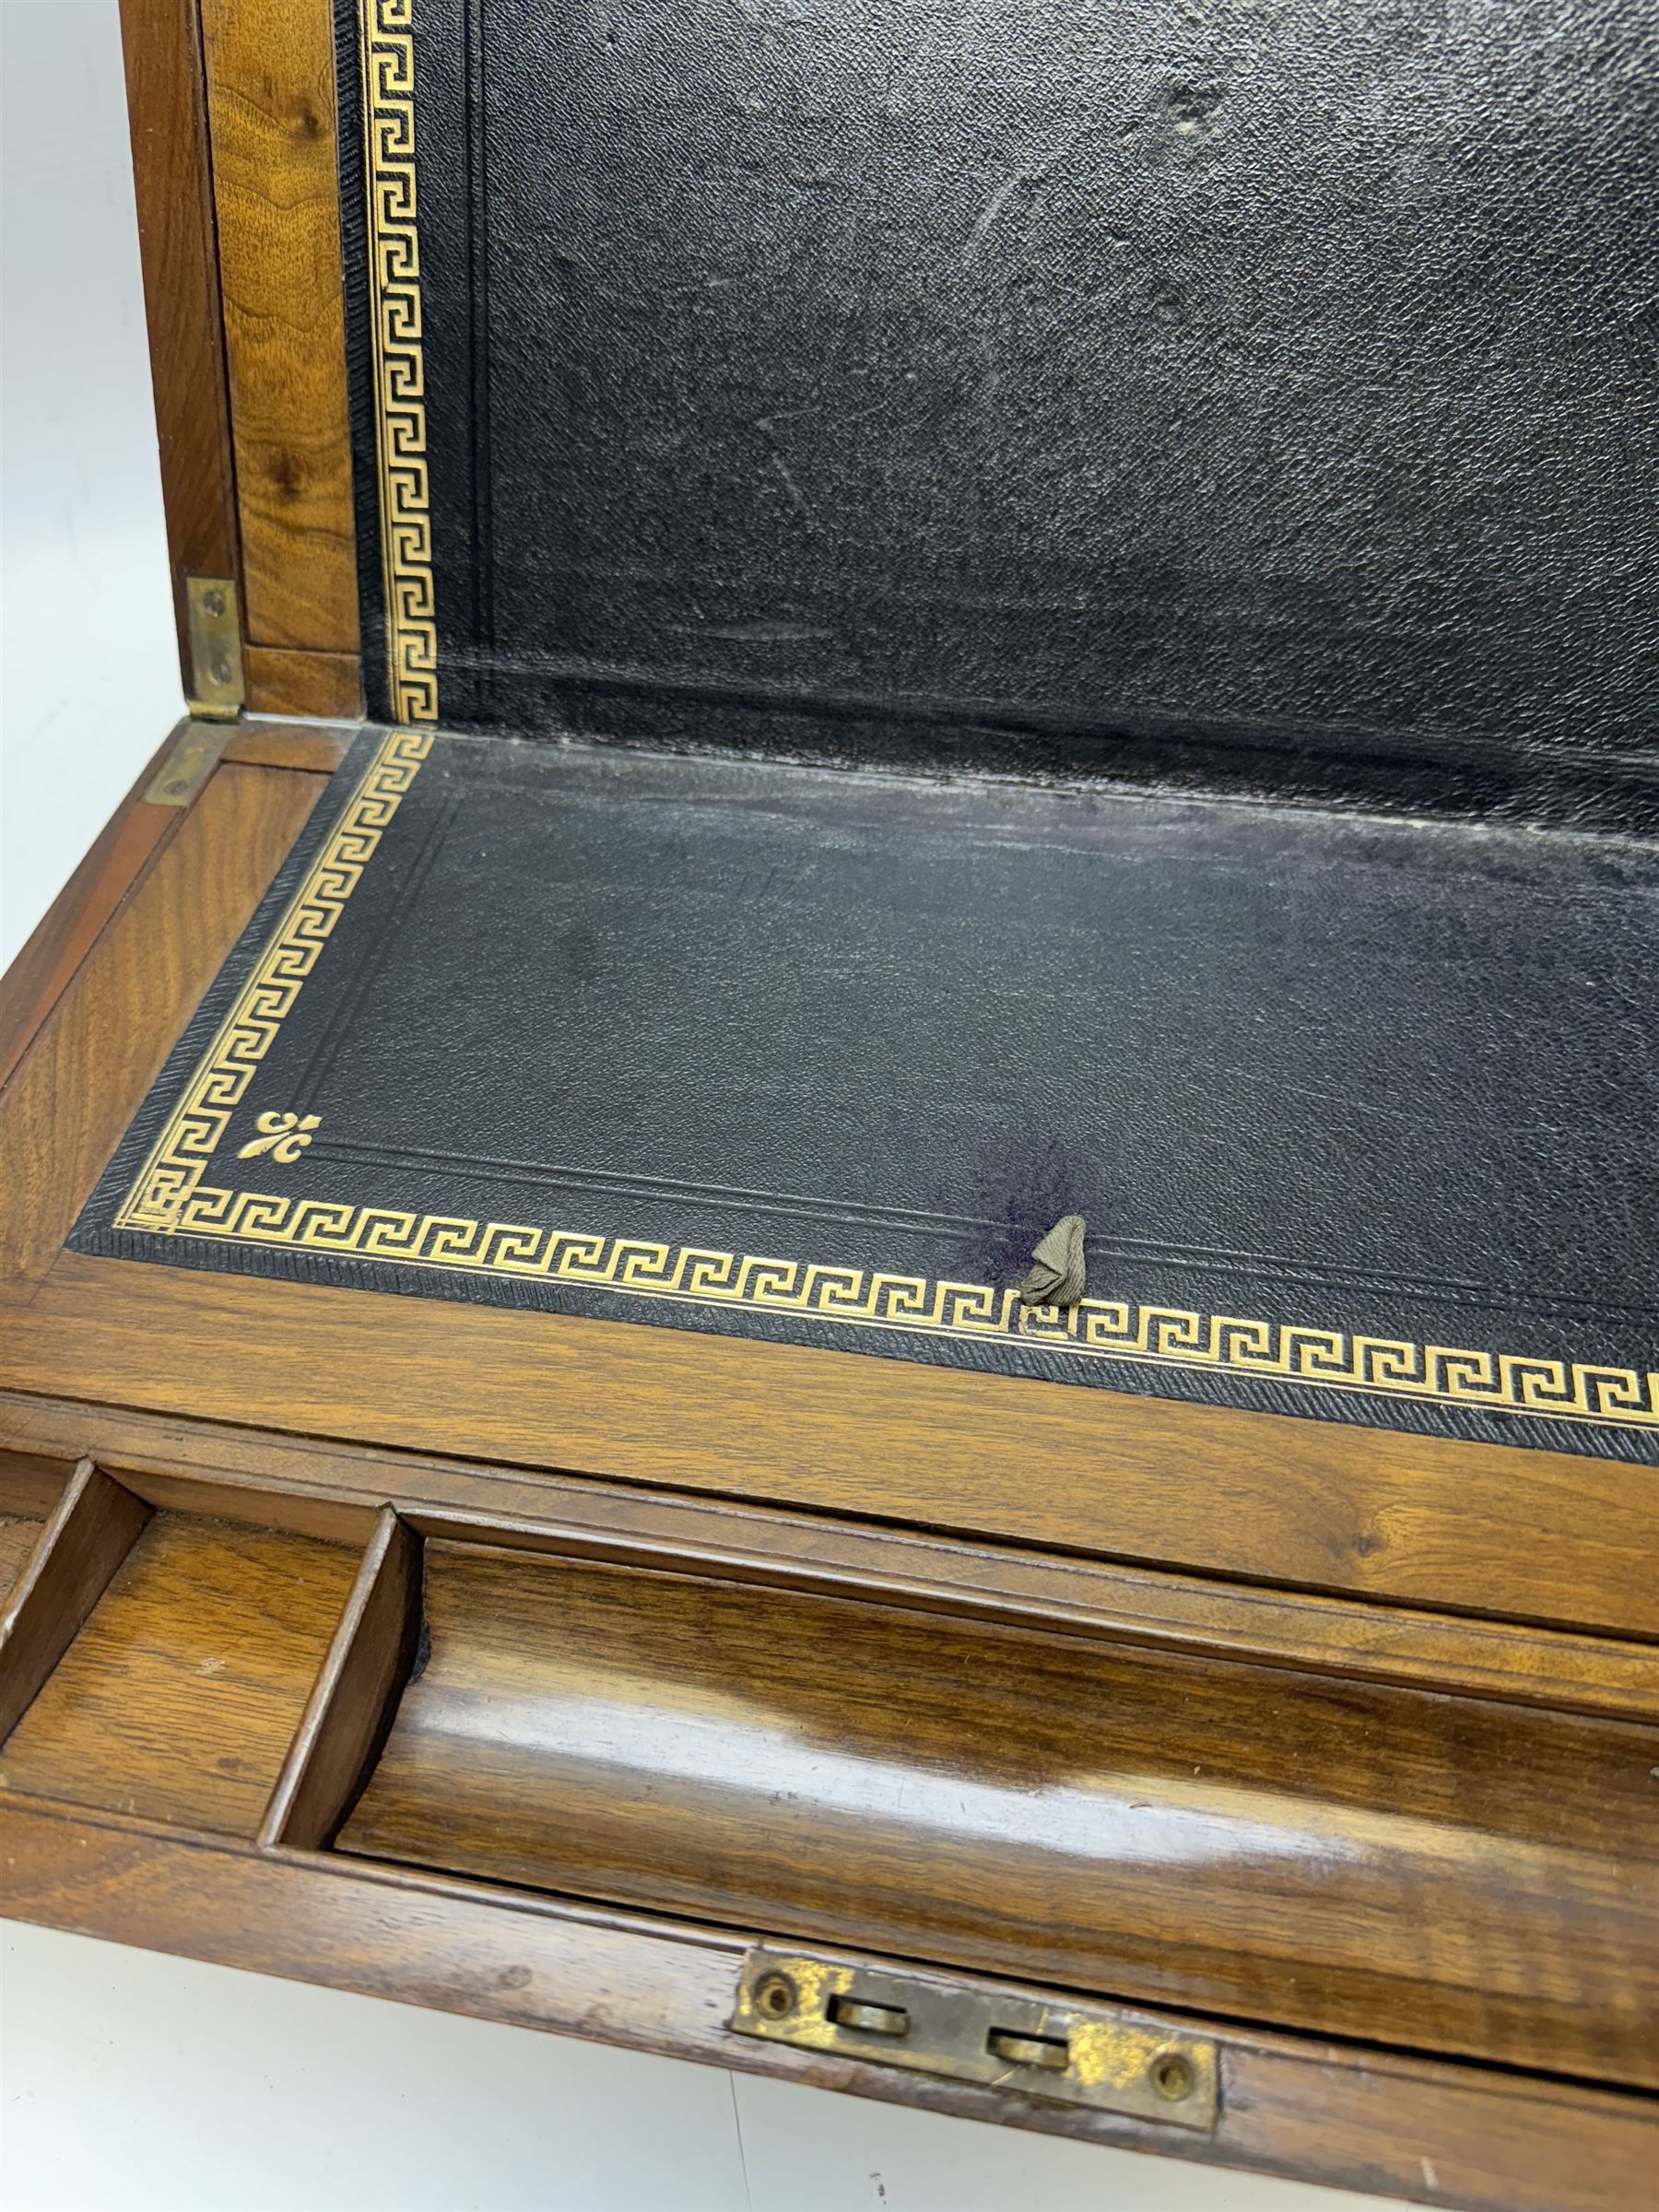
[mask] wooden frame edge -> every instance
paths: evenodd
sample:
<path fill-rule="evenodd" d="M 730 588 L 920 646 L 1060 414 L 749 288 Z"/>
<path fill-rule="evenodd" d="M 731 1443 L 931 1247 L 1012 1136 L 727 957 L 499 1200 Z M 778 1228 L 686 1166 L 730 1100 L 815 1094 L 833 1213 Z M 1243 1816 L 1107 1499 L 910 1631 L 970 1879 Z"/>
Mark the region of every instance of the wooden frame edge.
<path fill-rule="evenodd" d="M 153 388 L 182 692 L 189 697 L 194 681 L 185 579 L 190 575 L 241 581 L 241 562 L 198 0 L 121 0 L 120 13 Z"/>
<path fill-rule="evenodd" d="M 0 1444 L 62 1464 L 87 1449 L 151 1507 L 196 1512 L 367 1546 L 378 1517 L 394 1511 L 417 1537 L 456 1540 L 842 1596 L 1240 1663 L 1638 1722 L 1659 1719 L 1659 1645 L 1451 1616 L 1345 1596 L 1309 1596 L 1167 1569 L 1041 1554 L 961 1534 L 882 1529 L 812 1512 L 609 1483 L 599 1477 L 473 1465 L 344 1443 L 174 1422 L 159 1415 L 52 1403 L 0 1390 Z"/>
<path fill-rule="evenodd" d="M 109 818 L 0 980 L 0 1093 L 106 928 L 114 923 L 182 821 L 186 808 L 147 804 L 143 796 L 189 723 L 181 720 L 168 735 Z"/>
<path fill-rule="evenodd" d="M 351 438 L 347 395 L 334 17 L 330 0 L 195 0 L 201 25 L 201 65 L 241 565 L 244 682 L 250 705 L 259 712 L 350 715 L 361 700 L 359 602 Z"/>
<path fill-rule="evenodd" d="M 1629 2212 L 1659 2157 L 1659 2100 L 1181 2018 L 1178 2027 L 1216 2036 L 1223 2065 L 1222 2112 L 1213 2138 L 734 2035 L 726 2029 L 749 1936 L 660 1921 L 306 1852 L 275 1852 L 0 1793 L 0 1848 L 10 1918 L 355 1992 L 1090 2141 L 1479 2212 Z"/>

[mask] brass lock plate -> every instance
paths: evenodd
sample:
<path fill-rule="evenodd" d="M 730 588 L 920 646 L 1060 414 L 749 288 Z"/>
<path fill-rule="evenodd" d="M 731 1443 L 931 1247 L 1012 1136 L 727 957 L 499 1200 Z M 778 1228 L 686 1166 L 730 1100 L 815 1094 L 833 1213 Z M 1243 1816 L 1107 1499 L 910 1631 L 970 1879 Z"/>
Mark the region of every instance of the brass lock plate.
<path fill-rule="evenodd" d="M 745 1956 L 730 2027 L 737 2033 L 1202 2132 L 1214 2131 L 1219 2104 L 1218 2054 L 1213 2040 L 1163 2028 L 1125 2011 L 1007 1994 L 936 1977 L 870 1969 L 759 1945 Z"/>

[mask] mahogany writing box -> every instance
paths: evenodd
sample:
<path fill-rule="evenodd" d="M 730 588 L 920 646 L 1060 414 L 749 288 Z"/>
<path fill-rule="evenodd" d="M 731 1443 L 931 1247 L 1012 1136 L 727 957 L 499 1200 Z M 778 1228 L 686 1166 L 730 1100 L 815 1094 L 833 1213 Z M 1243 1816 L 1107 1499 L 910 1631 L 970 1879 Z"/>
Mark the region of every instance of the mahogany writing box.
<path fill-rule="evenodd" d="M 1659 1452 L 1655 457 L 1653 21 L 1626 0 L 1320 6 L 684 0 L 129 0 L 124 13 L 163 473 L 189 718 L 95 846 L 0 991 L 0 1888 L 13 1915 L 247 1967 L 1104 2142 L 1459 2206 L 1630 2208 L 1659 2171 Z M 1023 1300 L 1032 1247 L 1065 1215 L 1084 1220 L 1081 1295 Z"/>

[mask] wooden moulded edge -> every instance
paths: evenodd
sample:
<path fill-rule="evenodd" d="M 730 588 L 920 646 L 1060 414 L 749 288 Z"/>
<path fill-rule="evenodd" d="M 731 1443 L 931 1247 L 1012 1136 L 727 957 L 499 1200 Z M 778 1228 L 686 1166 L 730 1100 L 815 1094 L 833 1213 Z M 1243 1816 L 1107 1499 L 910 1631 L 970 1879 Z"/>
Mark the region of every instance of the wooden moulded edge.
<path fill-rule="evenodd" d="M 139 235 L 164 505 L 183 689 L 188 694 L 194 677 L 185 580 L 190 575 L 240 581 L 240 556 L 198 0 L 122 0 L 121 18 Z"/>
<path fill-rule="evenodd" d="M 67 1461 L 87 1450 L 147 1502 L 362 1545 L 389 1504 L 419 1538 L 455 1536 L 598 1561 L 695 1571 L 759 1583 L 1168 1650 L 1609 1718 L 1659 1721 L 1659 1644 L 1438 1613 L 1360 1599 L 1317 1595 L 1104 1559 L 1043 1553 L 961 1535 L 879 1526 L 809 1512 L 411 1454 L 37 1399 L 0 1390 L 0 1442 L 43 1460 Z"/>
<path fill-rule="evenodd" d="M 1213 2137 L 746 2038 L 728 2030 L 740 1971 L 754 1934 L 684 1924 L 302 1850 L 253 1846 L 14 1795 L 0 1798 L 0 1850 L 11 1917 L 210 1961 L 524 2027 L 551 2030 L 978 2119 L 1477 2212 L 1633 2212 L 1659 2159 L 1659 2102 L 1649 2098 L 1136 2009 L 1178 2033 L 1214 2036 L 1221 2066 L 1221 2111 Z"/>

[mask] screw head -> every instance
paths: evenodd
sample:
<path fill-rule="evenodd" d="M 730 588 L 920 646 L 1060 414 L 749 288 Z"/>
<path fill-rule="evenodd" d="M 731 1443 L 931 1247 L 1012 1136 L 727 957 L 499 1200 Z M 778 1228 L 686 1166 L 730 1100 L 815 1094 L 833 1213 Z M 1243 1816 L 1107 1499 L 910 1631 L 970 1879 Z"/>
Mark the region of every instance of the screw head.
<path fill-rule="evenodd" d="M 798 1992 L 792 1979 L 782 1972 L 771 1971 L 761 1977 L 754 1988 L 754 2001 L 757 2010 L 769 2018 L 779 2019 L 794 2010 L 798 1999 Z"/>
<path fill-rule="evenodd" d="M 226 610 L 226 600 L 223 592 L 216 589 L 204 594 L 202 602 L 204 610 L 209 618 L 217 619 L 222 617 Z"/>
<path fill-rule="evenodd" d="M 1154 2058 L 1148 2070 L 1151 2085 L 1158 2095 L 1170 2102 L 1180 2101 L 1191 2095 L 1195 2086 L 1196 2077 L 1191 2061 L 1180 2052 L 1164 2052 Z"/>

